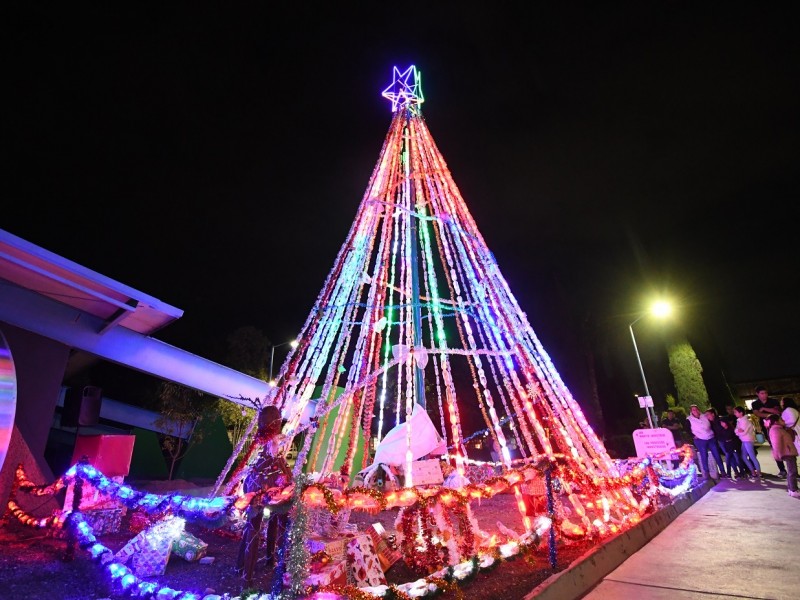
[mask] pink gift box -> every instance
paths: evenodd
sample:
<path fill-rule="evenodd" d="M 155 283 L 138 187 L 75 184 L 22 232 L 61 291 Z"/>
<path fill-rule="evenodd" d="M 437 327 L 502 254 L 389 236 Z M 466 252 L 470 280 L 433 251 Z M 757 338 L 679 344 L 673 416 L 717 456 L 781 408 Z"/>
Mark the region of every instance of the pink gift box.
<path fill-rule="evenodd" d="M 444 478 L 439 459 L 431 459 L 427 460 L 422 460 L 411 462 L 412 472 L 412 482 L 414 486 L 427 485 L 442 485 Z"/>
<path fill-rule="evenodd" d="M 83 456 L 87 456 L 93 466 L 107 477 L 125 476 L 129 474 L 135 439 L 136 435 L 115 435 L 103 434 L 101 435 L 81 435 L 77 437 L 73 453 L 72 464 L 77 463 Z"/>

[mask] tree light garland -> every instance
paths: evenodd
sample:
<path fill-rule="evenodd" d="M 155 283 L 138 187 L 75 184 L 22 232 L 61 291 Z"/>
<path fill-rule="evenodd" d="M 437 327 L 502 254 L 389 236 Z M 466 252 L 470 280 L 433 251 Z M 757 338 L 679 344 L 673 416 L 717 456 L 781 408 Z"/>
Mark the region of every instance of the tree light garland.
<path fill-rule="evenodd" d="M 569 463 L 566 457 L 559 463 L 542 462 L 489 479 L 481 485 L 471 484 L 460 490 L 446 488 L 404 489 L 386 494 L 374 489 L 350 488 L 343 491 L 333 490 L 326 494 L 324 484 L 307 485 L 301 480 L 283 491 L 288 494 L 285 504 L 293 497 L 296 506 L 349 506 L 362 510 L 372 510 L 395 506 L 440 508 L 444 512 L 455 509 L 460 531 L 481 531 L 470 511 L 470 501 L 491 496 L 523 480 L 529 471 L 547 469 L 552 463 L 559 470 Z M 209 518 L 218 523 L 221 514 L 230 517 L 233 512 L 246 506 L 247 498 L 196 499 L 198 504 L 190 504 L 188 498 L 173 494 L 164 495 L 146 494 L 128 486 L 103 484 L 108 478 L 89 465 L 78 463 L 53 484 L 37 486 L 28 479 L 22 466 L 18 466 L 14 483 L 16 492 L 45 495 L 79 479 L 90 482 L 105 494 L 130 507 L 144 510 L 163 507 L 180 512 L 184 518 L 208 525 Z M 177 590 L 139 579 L 124 565 L 114 560 L 113 552 L 97 540 L 91 527 L 81 512 L 60 513 L 43 519 L 26 514 L 11 497 L 8 506 L 20 523 L 33 527 L 66 528 L 75 536 L 78 546 L 107 572 L 112 582 L 123 592 L 135 597 L 174 600 L 219 600 L 217 596 Z M 386 597 L 390 590 L 394 597 L 422 597 L 443 591 L 437 580 L 461 581 L 475 573 L 492 567 L 498 559 L 509 559 L 527 552 L 549 528 L 551 539 L 554 534 L 550 519 L 539 517 L 533 524 L 532 531 L 505 543 L 496 542 L 491 552 L 478 552 L 469 559 L 433 572 L 425 579 L 396 586 L 382 586 L 378 588 L 322 587 L 317 590 L 305 589 L 305 593 L 328 591 L 359 599 Z M 657 499 L 659 494 L 672 498 L 677 488 L 688 486 L 696 472 L 691 447 L 686 446 L 676 451 L 681 458 L 681 467 L 672 471 L 658 464 L 670 455 L 619 462 L 620 486 L 627 487 L 643 486 L 644 500 Z M 285 543 L 280 552 L 288 549 L 287 572 L 294 572 L 293 581 L 299 581 L 308 558 L 298 545 Z M 621 530 L 621 526 L 606 525 L 600 517 L 595 524 L 595 535 L 607 535 Z M 667 490 L 659 481 L 668 477 L 679 478 L 681 485 Z M 642 513 L 652 507 L 651 502 L 640 502 L 640 514 L 627 522 L 637 523 Z M 294 530 L 295 541 L 306 538 L 301 521 Z M 468 555 L 471 542 L 466 538 L 457 552 L 462 556 Z M 272 594 L 258 594 L 249 598 L 276 600 L 279 596 Z M 558 530 L 569 537 L 569 524 L 564 518 Z M 576 532 L 577 537 L 587 537 L 588 531 Z M 608 507 L 603 507 L 600 514 L 608 513 Z M 428 570 L 436 564 L 437 559 L 431 561 Z M 430 523 L 436 524 L 436 517 L 432 515 Z M 182 518 L 174 522 L 180 527 Z"/>
<path fill-rule="evenodd" d="M 393 118 L 354 221 L 292 350 L 278 372 L 277 384 L 261 402 L 280 408 L 285 419 L 283 453 L 298 435 L 305 434 L 293 471 L 295 482 L 285 488 L 242 495 L 234 492 L 254 467 L 252 461 L 264 444 L 255 438 L 224 486 L 225 495 L 208 498 L 144 493 L 112 481 L 88 464 L 77 464 L 51 486 L 34 486 L 18 469 L 15 492 L 51 495 L 71 481 L 91 483 L 100 493 L 147 514 L 169 514 L 215 528 L 258 496 L 270 510 L 293 510 L 294 522 L 278 552 L 278 574 L 287 569 L 291 580 L 290 595 L 297 596 L 308 557 L 299 548 L 307 508 L 322 508 L 334 515 L 345 508 L 366 511 L 401 508 L 398 523 L 408 561 L 428 577 L 400 586 L 387 586 L 376 596 L 418 597 L 445 590 L 461 576 L 526 551 L 526 543 L 539 540 L 540 516 L 527 514 L 520 484 L 535 477 L 546 481 L 551 563 L 555 564 L 555 535 L 601 539 L 636 523 L 665 497 L 670 498 L 691 486 L 697 469 L 689 465 L 692 451 L 681 448 L 682 466 L 672 474 L 652 459 L 614 463 L 595 434 L 530 325 L 479 230 L 421 114 L 423 98 L 419 71 L 413 66 L 404 71 L 394 68 L 394 82 L 382 93 L 392 104 Z M 481 463 L 469 457 L 463 430 L 462 409 L 476 407 L 488 433 L 500 448 L 500 475 L 452 489 L 441 486 L 413 487 L 414 439 L 410 421 L 416 403 L 433 413 L 446 449 L 446 466 L 457 473 L 462 483 L 467 466 Z M 307 484 L 303 473 L 319 469 L 326 478 L 336 471 L 346 480 L 364 465 L 354 465 L 361 426 L 371 427 L 376 410 L 379 442 L 394 412 L 395 425 L 407 422 L 404 455 L 405 488 L 386 492 L 359 487 Z M 125 566 L 112 561 L 79 511 L 70 514 L 64 523 L 55 517 L 36 520 L 14 503 L 5 513 L 30 526 L 67 527 L 119 585 L 132 596 L 191 599 L 199 596 L 139 581 Z M 478 551 L 485 539 L 469 507 L 472 501 L 490 497 L 512 487 L 529 537 L 491 542 L 491 557 Z M 555 506 L 554 488 L 557 484 L 573 514 L 562 518 Z M 460 539 L 434 542 L 434 534 L 452 534 L 457 525 Z M 232 456 L 214 487 L 221 490 L 234 460 Z M 317 406 L 310 421 L 302 420 L 311 401 Z M 360 600 L 364 592 L 332 587 Z M 661 480 L 681 478 L 680 485 L 668 489 Z M 271 597 L 285 595 L 278 581 Z M 512 441 L 516 442 L 520 457 L 512 457 Z M 368 442 L 373 431 L 362 434 Z"/>

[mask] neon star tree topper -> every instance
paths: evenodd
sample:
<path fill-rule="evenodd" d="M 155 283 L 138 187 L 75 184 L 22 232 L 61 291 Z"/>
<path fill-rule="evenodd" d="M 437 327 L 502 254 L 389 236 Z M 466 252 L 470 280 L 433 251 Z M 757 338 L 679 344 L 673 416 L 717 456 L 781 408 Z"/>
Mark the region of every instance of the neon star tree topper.
<path fill-rule="evenodd" d="M 392 102 L 392 111 L 395 112 L 400 108 L 411 107 L 418 106 L 424 102 L 421 83 L 421 74 L 413 64 L 402 72 L 396 67 L 393 68 L 393 83 L 382 92 L 382 96 L 386 98 Z"/>

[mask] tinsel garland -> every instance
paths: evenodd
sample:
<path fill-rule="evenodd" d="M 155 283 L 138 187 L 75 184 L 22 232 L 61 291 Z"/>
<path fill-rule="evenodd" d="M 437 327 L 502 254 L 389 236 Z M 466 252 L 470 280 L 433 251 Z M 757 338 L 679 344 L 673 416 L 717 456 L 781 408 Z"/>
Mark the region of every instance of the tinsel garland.
<path fill-rule="evenodd" d="M 237 465 L 230 477 L 225 487 L 224 491 L 226 495 L 231 494 L 236 486 L 243 480 L 246 475 L 246 469 L 250 469 L 250 462 L 262 446 L 260 440 L 254 439 L 245 456 Z M 215 490 L 221 487 L 224 479 L 221 474 L 221 479 L 215 485 Z"/>
<path fill-rule="evenodd" d="M 54 527 L 58 528 L 63 526 L 64 518 L 60 512 L 56 512 L 48 517 L 40 518 L 35 517 L 29 514 L 17 504 L 14 500 L 9 500 L 7 504 L 9 515 L 14 517 L 23 525 L 34 528 L 39 528 Z"/>
<path fill-rule="evenodd" d="M 464 594 L 459 585 L 451 580 L 430 576 L 425 580 L 435 585 L 444 593 L 452 593 L 454 598 L 457 600 L 464 600 Z"/>
<path fill-rule="evenodd" d="M 441 546 L 437 546 L 433 541 L 433 531 L 436 526 L 436 522 L 431 511 L 431 503 L 427 501 L 419 501 L 418 507 L 422 529 L 421 533 L 425 544 L 424 563 L 428 573 L 437 569 L 444 563 L 445 565 L 448 557 L 442 555 L 447 553 Z"/>
<path fill-rule="evenodd" d="M 308 575 L 310 554 L 306 543 L 307 539 L 308 519 L 308 509 L 302 499 L 302 494 L 307 483 L 307 475 L 301 475 L 296 482 L 290 517 L 290 526 L 286 541 L 286 572 L 289 576 L 289 585 L 281 591 L 277 598 L 288 600 L 292 600 L 301 596 L 305 593 L 305 581 Z"/>
<path fill-rule="evenodd" d="M 155 583 L 140 581 L 127 567 L 113 561 L 113 552 L 98 542 L 91 529 L 81 513 L 71 513 L 68 527 L 74 528 L 80 548 L 88 551 L 94 560 L 105 566 L 111 577 L 113 583 L 128 595 L 144 598 L 199 600 L 201 595 L 172 589 Z M 486 555 L 474 556 L 467 562 L 452 566 L 442 573 L 434 573 L 423 581 L 435 587 L 424 595 L 428 595 L 442 591 L 452 591 L 457 597 L 461 597 L 455 586 L 455 581 L 463 581 L 468 577 L 474 576 L 478 571 L 493 568 L 498 561 L 512 559 L 518 555 L 525 556 L 527 551 L 526 544 L 515 544 L 516 552 L 512 550 L 505 555 L 495 548 L 495 559 Z M 374 600 L 375 596 L 362 591 L 353 586 L 322 586 L 317 588 L 312 587 L 302 588 L 302 593 L 309 594 L 315 591 L 324 592 L 332 592 L 354 600 Z M 278 580 L 282 583 L 282 573 L 298 569 L 293 580 L 304 576 L 301 565 L 303 561 L 302 556 L 294 555 L 290 549 L 285 561 L 286 569 L 280 568 L 280 564 L 285 562 L 279 558 L 279 568 L 275 570 L 281 572 Z M 387 588 L 384 599 L 411 600 L 412 596 L 404 591 L 401 587 L 407 588 L 411 583 L 402 586 L 392 585 Z M 285 596 L 285 590 L 275 590 L 273 598 L 295 598 L 298 596 Z M 304 536 L 300 529 L 294 529 L 298 541 L 302 540 Z M 280 549 L 292 547 L 292 543 L 285 540 Z M 529 545 L 538 544 L 538 537 L 534 537 Z M 297 506 L 302 507 L 303 503 L 298 501 Z M 297 489 L 303 489 L 301 484 Z M 305 547 L 304 542 L 300 546 Z"/>
<path fill-rule="evenodd" d="M 349 480 L 356 449 L 356 444 L 359 438 L 359 428 L 362 418 L 361 411 L 363 407 L 363 393 L 359 393 L 354 396 L 353 403 L 353 411 L 349 434 L 349 442 L 345 457 L 340 469 L 341 475 Z"/>
<path fill-rule="evenodd" d="M 18 490 L 36 496 L 50 496 L 56 494 L 67 486 L 66 478 L 62 476 L 52 483 L 48 485 L 39 485 L 35 484 L 29 480 L 25 472 L 23 464 L 19 464 L 15 472 L 15 478 Z"/>
<path fill-rule="evenodd" d="M 459 543 L 459 547 L 460 555 L 463 557 L 472 555 L 475 550 L 475 530 L 474 530 L 468 503 L 465 498 L 465 500 L 456 504 L 452 510 L 458 520 L 459 531 L 461 535 Z"/>
<path fill-rule="evenodd" d="M 102 493 L 115 499 L 130 509 L 139 509 L 149 514 L 168 512 L 191 521 L 210 523 L 215 523 L 224 518 L 237 500 L 237 497 L 221 497 L 210 499 L 201 498 L 174 493 L 163 495 L 148 493 L 135 490 L 129 486 L 114 482 L 106 477 L 92 466 L 78 463 L 67 472 L 67 477 L 78 477 L 90 483 Z"/>
<path fill-rule="evenodd" d="M 230 456 L 217 479 L 212 489 L 211 496 L 217 496 L 235 460 L 240 454 L 245 444 L 249 438 L 253 430 L 257 427 L 258 421 L 258 415 L 248 423 L 247 427 L 238 441 Z M 248 451 L 248 458 L 250 453 Z"/>
<path fill-rule="evenodd" d="M 341 510 L 341 506 L 337 502 L 332 490 L 326 485 L 319 483 L 307 485 L 307 489 L 314 488 L 319 490 L 323 495 L 326 507 L 334 516 Z"/>
<path fill-rule="evenodd" d="M 148 493 L 135 490 L 129 486 L 115 482 L 87 463 L 76 463 L 58 481 L 62 480 L 67 483 L 77 479 L 90 483 L 102 494 L 112 498 L 132 510 L 140 510 L 150 515 L 168 512 L 192 521 L 208 524 L 216 524 L 222 519 L 226 519 L 228 512 L 240 498 L 236 497 L 221 497 L 210 499 L 201 498 L 174 493 L 163 495 Z M 16 471 L 22 481 L 27 481 L 24 470 L 21 465 Z M 44 489 L 51 486 L 37 486 L 37 489 Z M 28 490 L 19 486 L 19 491 Z"/>
<path fill-rule="evenodd" d="M 472 535 L 477 536 L 484 539 L 491 537 L 479 527 L 480 526 L 472 512 L 471 504 L 467 503 L 464 506 L 464 514 L 468 521 L 470 530 Z M 475 546 L 475 541 L 473 536 L 473 544 Z"/>
<path fill-rule="evenodd" d="M 445 564 L 456 564 L 462 556 L 468 556 L 459 553 L 457 538 L 451 520 L 440 503 L 436 503 L 431 508 L 437 530 L 442 543 L 442 547 L 444 554 L 442 561 Z"/>
<path fill-rule="evenodd" d="M 548 516 L 551 520 L 554 519 L 555 509 L 553 494 L 552 473 L 552 469 L 548 469 L 545 473 L 546 483 L 547 505 L 547 512 Z M 551 568 L 555 569 L 557 564 L 555 530 L 551 525 L 549 533 L 548 544 L 549 560 Z"/>
<path fill-rule="evenodd" d="M 319 586 L 308 586 L 305 594 L 309 596 L 316 592 L 333 594 L 344 597 L 350 600 L 375 600 L 376 597 L 372 594 L 368 593 L 353 585 L 346 585 L 331 584 Z"/>
<path fill-rule="evenodd" d="M 273 572 L 272 579 L 271 595 L 275 598 L 280 598 L 283 593 L 283 577 L 287 567 L 287 555 L 286 550 L 288 534 L 292 526 L 290 519 L 276 543 L 275 562 L 275 568 Z"/>
<path fill-rule="evenodd" d="M 82 466 L 76 465 L 62 478 L 48 486 L 35 486 L 28 481 L 22 468 L 18 469 L 17 480 L 24 484 L 24 490 L 55 490 L 76 476 L 88 481 L 104 493 L 114 497 L 129 508 L 140 509 L 149 514 L 168 512 L 182 516 L 193 521 L 213 522 L 224 518 L 234 504 L 241 509 L 251 501 L 248 497 L 223 497 L 206 500 L 177 494 L 164 495 L 146 494 L 107 479 L 99 471 L 88 465 Z M 567 485 L 578 486 L 584 495 L 607 496 L 614 491 L 635 488 L 647 475 L 644 461 L 623 475 L 612 478 L 591 478 L 582 471 L 576 472 L 569 467 L 570 463 L 565 456 L 548 463 L 541 462 L 516 469 L 510 469 L 503 474 L 490 478 L 482 484 L 470 484 L 461 489 L 460 493 L 467 499 L 489 498 L 526 478 L 526 473 L 532 469 L 541 473 L 546 467 L 555 467 L 559 478 Z M 331 513 L 336 514 L 345 506 L 353 509 L 371 511 L 410 505 L 418 501 L 419 493 L 406 489 L 390 492 L 358 487 L 334 492 L 323 483 L 314 485 L 322 496 L 324 504 Z M 271 509 L 280 510 L 282 504 L 287 508 L 292 490 L 291 486 L 274 497 Z M 431 488 L 423 491 L 425 496 L 443 496 L 439 494 L 444 488 Z M 654 485 L 638 493 L 653 496 L 661 491 Z M 639 516 L 652 505 L 648 502 L 642 504 L 633 516 Z M 584 535 L 605 534 L 595 530 L 590 521 Z M 689 451 L 682 449 L 685 464 Z"/>
<path fill-rule="evenodd" d="M 433 541 L 436 524 L 434 516 L 431 511 L 432 503 L 431 499 L 420 497 L 418 502 L 409 507 L 402 509 L 398 515 L 400 525 L 399 529 L 402 535 L 400 543 L 406 564 L 411 568 L 425 574 L 429 574 L 439 568 L 443 562 L 447 563 L 446 549 L 439 546 Z"/>
<path fill-rule="evenodd" d="M 312 417 L 309 423 L 309 427 L 304 436 L 302 447 L 299 451 L 295 460 L 295 465 L 293 469 L 293 475 L 296 475 L 300 473 L 306 464 L 309 450 L 316 434 L 319 422 L 318 417 Z M 309 463 L 314 465 L 314 462 Z"/>
<path fill-rule="evenodd" d="M 21 476 L 24 476 L 24 471 L 20 474 L 22 467 L 21 463 L 16 470 L 14 479 L 12 480 L 11 489 L 9 493 L 9 500 L 3 513 L 2 517 L 0 517 L 0 527 L 5 526 L 12 514 L 11 501 L 15 500 L 20 483 Z"/>
<path fill-rule="evenodd" d="M 386 600 L 414 600 L 412 596 L 406 593 L 399 589 L 397 585 L 388 585 L 387 595 L 385 596 Z"/>
<path fill-rule="evenodd" d="M 377 503 L 377 512 L 387 509 L 387 502 L 386 495 L 379 490 L 361 486 L 354 486 L 356 487 L 348 488 L 344 493 L 348 503 L 354 508 L 361 508 L 356 500 L 351 501 L 351 498 L 356 498 L 359 494 L 368 496 Z M 368 508 L 362 508 L 368 512 L 372 511 Z"/>

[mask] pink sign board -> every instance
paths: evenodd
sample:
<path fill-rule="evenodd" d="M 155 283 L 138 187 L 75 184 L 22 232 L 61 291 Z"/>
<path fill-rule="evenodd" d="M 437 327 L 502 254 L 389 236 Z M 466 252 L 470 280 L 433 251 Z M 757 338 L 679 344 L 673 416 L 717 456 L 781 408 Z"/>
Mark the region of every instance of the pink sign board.
<path fill-rule="evenodd" d="M 633 436 L 637 457 L 644 458 L 644 457 L 658 455 L 675 449 L 675 445 L 673 435 L 670 429 L 660 428 L 646 429 L 638 429 L 633 432 Z"/>

